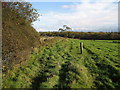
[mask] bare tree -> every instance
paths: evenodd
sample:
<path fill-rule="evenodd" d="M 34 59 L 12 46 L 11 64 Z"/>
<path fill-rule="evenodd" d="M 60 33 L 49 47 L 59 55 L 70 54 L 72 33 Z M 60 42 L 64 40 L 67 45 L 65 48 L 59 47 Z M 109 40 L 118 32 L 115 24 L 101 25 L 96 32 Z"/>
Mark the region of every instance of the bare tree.
<path fill-rule="evenodd" d="M 59 28 L 59 31 L 63 32 L 67 31 L 71 31 L 72 29 L 66 25 L 63 25 L 63 28 Z"/>

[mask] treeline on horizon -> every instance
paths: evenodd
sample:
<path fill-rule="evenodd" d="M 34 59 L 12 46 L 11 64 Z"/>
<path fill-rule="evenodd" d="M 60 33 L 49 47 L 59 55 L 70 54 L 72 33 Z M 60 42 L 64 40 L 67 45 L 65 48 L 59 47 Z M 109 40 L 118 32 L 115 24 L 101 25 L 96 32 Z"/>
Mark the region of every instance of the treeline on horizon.
<path fill-rule="evenodd" d="M 120 40 L 120 34 L 119 36 L 120 32 L 71 32 L 67 31 L 65 32 L 39 32 L 40 34 L 40 36 L 48 36 L 52 37 L 55 36 L 64 37 L 77 39 L 81 39 L 94 40 Z"/>

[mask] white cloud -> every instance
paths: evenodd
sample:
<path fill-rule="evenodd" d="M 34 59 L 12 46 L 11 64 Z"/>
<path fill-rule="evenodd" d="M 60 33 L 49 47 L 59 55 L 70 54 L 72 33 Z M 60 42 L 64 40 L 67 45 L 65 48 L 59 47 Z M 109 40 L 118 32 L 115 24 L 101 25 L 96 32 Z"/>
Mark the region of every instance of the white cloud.
<path fill-rule="evenodd" d="M 85 30 L 87 31 L 89 29 L 97 30 L 97 29 L 105 27 L 109 27 L 108 28 L 112 26 L 112 27 L 116 27 L 117 29 L 118 21 L 118 9 L 117 4 L 113 3 L 113 1 L 118 1 L 116 0 L 110 0 L 110 2 L 108 3 L 103 3 L 103 0 L 101 0 L 101 2 L 96 1 L 95 3 L 89 3 L 89 0 L 83 0 L 84 2 L 72 5 L 64 5 L 60 7 L 67 9 L 65 8 L 69 9 L 68 8 L 74 11 L 72 12 L 67 13 L 55 12 L 50 12 L 45 15 L 44 14 L 41 18 L 41 22 L 40 20 L 39 25 L 36 25 L 39 23 L 34 24 L 35 26 L 47 31 L 54 30 L 56 30 L 57 31 L 59 27 L 60 27 L 65 24 L 75 29 L 75 28 L 79 28 L 81 30 Z"/>
<path fill-rule="evenodd" d="M 63 5 L 62 8 L 70 8 L 70 6 L 68 5 Z"/>
<path fill-rule="evenodd" d="M 31 2 L 88 2 L 89 0 L 24 0 L 22 1 Z M 120 0 L 93 0 L 95 1 L 92 0 L 91 1 L 95 2 L 96 1 L 107 2 L 118 1 Z M 10 0 L 3 0 L 7 2 L 8 1 Z M 17 1 L 19 0 L 15 0 L 13 1 Z"/>

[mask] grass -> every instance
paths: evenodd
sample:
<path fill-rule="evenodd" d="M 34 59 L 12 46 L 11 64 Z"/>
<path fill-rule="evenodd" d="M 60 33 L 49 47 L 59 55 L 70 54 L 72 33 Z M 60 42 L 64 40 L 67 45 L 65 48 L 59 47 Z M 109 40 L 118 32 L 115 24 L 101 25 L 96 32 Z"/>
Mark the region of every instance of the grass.
<path fill-rule="evenodd" d="M 7 75 L 3 76 L 3 87 L 5 88 L 9 87 L 14 88 L 119 88 L 120 82 L 119 78 L 120 76 L 120 62 L 118 58 L 118 47 L 119 43 L 113 43 L 116 41 L 112 40 L 87 40 L 67 39 L 61 39 L 57 41 L 55 45 L 51 47 L 47 46 L 41 49 L 39 53 L 34 53 L 29 61 L 25 64 L 20 67 L 10 71 L 10 75 Z M 80 48 L 79 46 L 80 42 L 84 42 L 84 50 L 82 55 L 80 52 Z"/>

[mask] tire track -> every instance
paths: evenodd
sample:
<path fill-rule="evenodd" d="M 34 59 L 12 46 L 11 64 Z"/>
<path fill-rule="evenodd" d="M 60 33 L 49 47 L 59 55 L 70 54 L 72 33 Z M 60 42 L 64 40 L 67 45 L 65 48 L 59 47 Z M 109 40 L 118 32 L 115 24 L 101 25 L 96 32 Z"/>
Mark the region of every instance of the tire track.
<path fill-rule="evenodd" d="M 109 59 L 98 57 L 100 56 L 96 54 L 86 47 L 84 47 L 85 49 L 88 53 L 88 56 L 90 53 L 90 58 L 92 58 L 88 60 L 94 60 L 91 62 L 94 62 L 94 66 L 93 64 L 94 67 L 90 67 L 90 65 L 89 67 L 90 61 L 86 63 L 85 61 L 86 67 L 88 67 L 90 69 L 91 73 L 96 74 L 96 79 L 94 83 L 95 83 L 96 87 L 100 88 L 103 87 L 107 88 L 111 88 L 120 87 L 118 86 L 120 85 L 116 84 L 120 82 L 119 78 L 120 74 L 120 72 Z"/>

